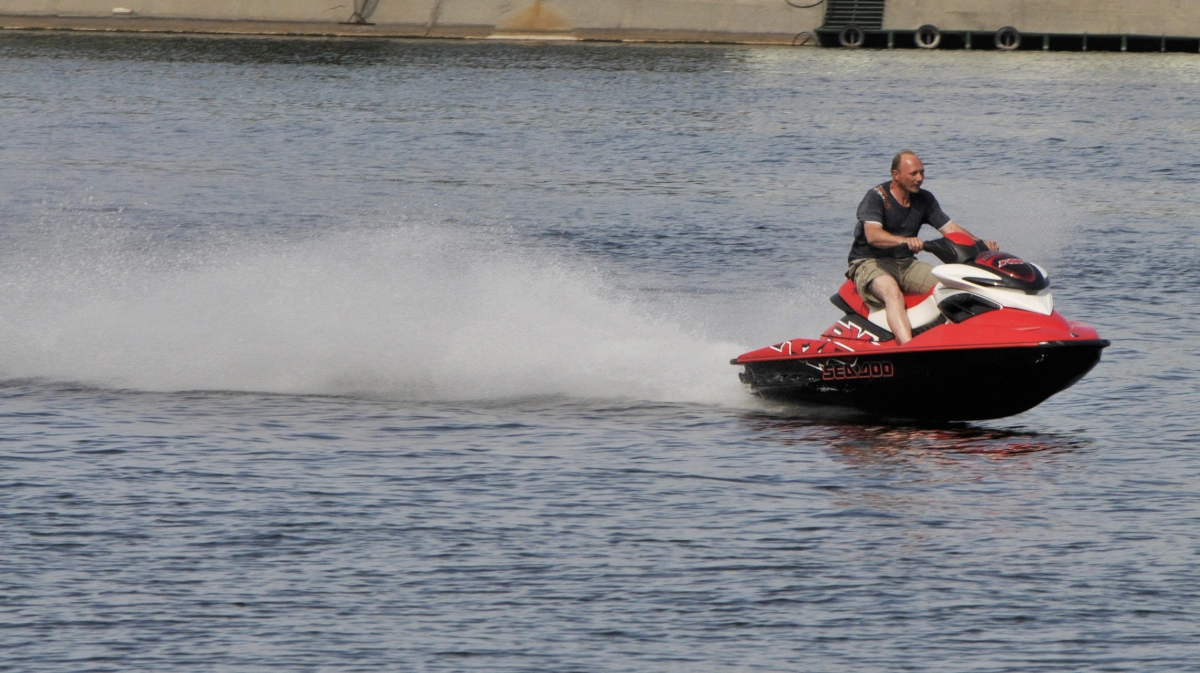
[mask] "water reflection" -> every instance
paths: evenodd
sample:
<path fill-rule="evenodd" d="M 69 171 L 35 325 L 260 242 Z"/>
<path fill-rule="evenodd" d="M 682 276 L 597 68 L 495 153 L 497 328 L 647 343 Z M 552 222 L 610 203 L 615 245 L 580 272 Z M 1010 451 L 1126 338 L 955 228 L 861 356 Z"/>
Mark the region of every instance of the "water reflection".
<path fill-rule="evenodd" d="M 1091 443 L 1082 438 L 1016 429 L 991 428 L 967 424 L 953 424 L 926 426 L 906 426 L 869 424 L 802 418 L 754 415 L 745 417 L 744 422 L 757 438 L 786 445 L 819 444 L 832 450 L 840 460 L 857 464 L 871 464 L 919 461 L 958 456 L 979 456 L 997 459 L 1005 459 L 1033 454 L 1077 451 Z"/>

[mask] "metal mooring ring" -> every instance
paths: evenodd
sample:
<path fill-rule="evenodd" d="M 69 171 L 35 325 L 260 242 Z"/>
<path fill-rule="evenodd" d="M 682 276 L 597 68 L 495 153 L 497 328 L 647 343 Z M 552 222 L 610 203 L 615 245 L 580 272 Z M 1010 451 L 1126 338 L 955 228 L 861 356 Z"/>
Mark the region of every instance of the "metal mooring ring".
<path fill-rule="evenodd" d="M 844 27 L 840 32 L 838 38 L 839 43 L 842 47 L 851 48 L 857 48 L 862 47 L 865 42 L 865 32 L 855 24 L 851 24 Z"/>
<path fill-rule="evenodd" d="M 926 24 L 918 28 L 914 35 L 914 41 L 917 46 L 924 49 L 935 49 L 940 43 L 941 37 L 941 33 L 933 24 Z"/>
<path fill-rule="evenodd" d="M 1021 36 L 1018 30 L 1011 26 L 1005 26 L 995 33 L 994 44 L 997 49 L 1008 51 L 1015 50 L 1021 45 Z"/>
<path fill-rule="evenodd" d="M 792 41 L 792 46 L 804 46 L 809 44 L 820 45 L 815 35 L 806 31 L 802 31 L 795 36 Z"/>

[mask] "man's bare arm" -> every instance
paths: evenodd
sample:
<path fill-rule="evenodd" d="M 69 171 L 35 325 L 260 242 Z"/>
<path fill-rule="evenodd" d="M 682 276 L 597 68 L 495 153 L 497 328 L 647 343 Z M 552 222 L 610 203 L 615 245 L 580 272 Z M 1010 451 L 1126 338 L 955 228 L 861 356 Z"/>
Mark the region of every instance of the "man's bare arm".
<path fill-rule="evenodd" d="M 882 224 L 877 222 L 864 222 L 864 233 L 869 245 L 879 248 L 892 248 L 906 245 L 913 253 L 920 252 L 923 248 L 923 242 L 918 238 L 914 237 L 908 238 L 889 233 L 884 229 Z"/>

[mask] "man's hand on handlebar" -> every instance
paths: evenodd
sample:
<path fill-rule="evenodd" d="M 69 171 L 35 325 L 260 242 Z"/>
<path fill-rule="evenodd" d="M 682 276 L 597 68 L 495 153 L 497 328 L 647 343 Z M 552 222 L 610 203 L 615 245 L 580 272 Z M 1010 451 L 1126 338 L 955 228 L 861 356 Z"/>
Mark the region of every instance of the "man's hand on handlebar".
<path fill-rule="evenodd" d="M 988 250 L 998 250 L 998 242 L 991 240 L 984 240 L 984 244 L 985 244 Z"/>
<path fill-rule="evenodd" d="M 915 237 L 905 238 L 904 241 L 910 250 L 914 253 L 922 251 L 925 243 L 920 239 Z"/>

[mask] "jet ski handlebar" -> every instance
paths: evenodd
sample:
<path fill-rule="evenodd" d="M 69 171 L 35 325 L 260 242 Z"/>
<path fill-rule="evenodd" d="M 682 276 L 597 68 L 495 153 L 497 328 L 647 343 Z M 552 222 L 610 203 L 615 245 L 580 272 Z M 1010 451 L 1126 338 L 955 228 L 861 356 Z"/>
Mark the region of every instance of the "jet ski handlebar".
<path fill-rule="evenodd" d="M 979 253 L 987 251 L 987 247 L 983 240 L 977 240 L 968 245 L 957 242 L 948 237 L 944 237 L 929 241 L 923 241 L 923 250 L 932 253 L 945 264 L 961 264 L 973 261 Z"/>

